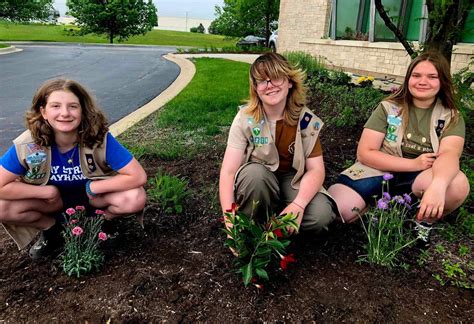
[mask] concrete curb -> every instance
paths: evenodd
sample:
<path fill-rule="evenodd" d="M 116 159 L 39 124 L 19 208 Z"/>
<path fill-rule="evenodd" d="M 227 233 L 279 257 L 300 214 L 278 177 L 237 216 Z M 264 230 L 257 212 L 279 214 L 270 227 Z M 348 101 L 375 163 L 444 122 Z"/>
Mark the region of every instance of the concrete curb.
<path fill-rule="evenodd" d="M 23 49 L 19 49 L 13 46 L 11 46 L 4 48 L 0 48 L 0 55 L 8 54 L 12 53 L 19 52 L 23 51 Z"/>
<path fill-rule="evenodd" d="M 163 92 L 148 103 L 110 126 L 110 132 L 115 136 L 120 134 L 137 123 L 162 107 L 185 88 L 193 78 L 196 71 L 194 64 L 190 61 L 180 56 L 172 54 L 166 54 L 164 58 L 177 64 L 180 68 L 180 73 L 175 81 L 165 90 Z"/>

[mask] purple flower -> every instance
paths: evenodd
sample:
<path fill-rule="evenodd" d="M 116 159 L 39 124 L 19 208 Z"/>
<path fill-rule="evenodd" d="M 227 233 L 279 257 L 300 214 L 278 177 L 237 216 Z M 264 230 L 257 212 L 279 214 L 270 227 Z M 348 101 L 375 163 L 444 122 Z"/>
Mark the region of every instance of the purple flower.
<path fill-rule="evenodd" d="M 412 198 L 410 197 L 411 196 L 405 193 L 404 195 L 403 193 L 404 202 L 405 200 L 406 204 L 411 204 L 412 200 Z"/>
<path fill-rule="evenodd" d="M 383 199 L 379 199 L 377 203 L 377 208 L 380 209 L 384 210 L 388 209 L 388 205 L 387 201 L 382 198 Z"/>
<path fill-rule="evenodd" d="M 393 174 L 389 173 L 384 173 L 383 178 L 383 180 L 387 181 L 393 179 L 394 175 L 393 177 Z"/>
<path fill-rule="evenodd" d="M 387 202 L 389 202 L 391 198 L 390 194 L 387 192 L 383 192 L 383 199 Z"/>
<path fill-rule="evenodd" d="M 401 196 L 397 195 L 398 196 L 394 196 L 393 199 L 396 203 L 401 204 L 405 204 L 405 200 Z"/>

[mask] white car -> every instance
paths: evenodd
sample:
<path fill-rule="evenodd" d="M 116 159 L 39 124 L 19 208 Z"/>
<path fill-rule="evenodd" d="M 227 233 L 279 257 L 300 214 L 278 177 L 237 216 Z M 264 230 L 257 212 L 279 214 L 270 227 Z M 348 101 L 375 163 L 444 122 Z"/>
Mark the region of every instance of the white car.
<path fill-rule="evenodd" d="M 268 45 L 272 50 L 272 52 L 276 52 L 277 48 L 278 30 L 274 30 L 276 31 L 273 31 L 269 38 L 269 45 Z"/>

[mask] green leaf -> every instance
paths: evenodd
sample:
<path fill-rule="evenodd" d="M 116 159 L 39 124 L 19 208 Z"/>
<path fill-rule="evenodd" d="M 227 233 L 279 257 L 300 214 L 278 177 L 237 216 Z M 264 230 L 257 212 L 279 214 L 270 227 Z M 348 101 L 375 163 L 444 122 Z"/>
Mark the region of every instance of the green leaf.
<path fill-rule="evenodd" d="M 259 268 L 255 268 L 256 274 L 261 278 L 265 280 L 269 280 L 269 278 L 267 272 L 263 269 Z"/>
<path fill-rule="evenodd" d="M 247 265 L 241 268 L 241 270 L 243 277 L 244 285 L 246 286 L 250 283 L 253 276 L 253 272 L 252 263 L 248 263 Z"/>

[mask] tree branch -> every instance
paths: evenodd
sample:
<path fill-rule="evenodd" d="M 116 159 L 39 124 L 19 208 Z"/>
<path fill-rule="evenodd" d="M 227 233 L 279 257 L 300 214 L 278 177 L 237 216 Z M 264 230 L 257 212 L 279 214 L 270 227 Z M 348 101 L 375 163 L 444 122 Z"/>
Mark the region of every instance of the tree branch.
<path fill-rule="evenodd" d="M 375 0 L 375 6 L 380 16 L 385 23 L 385 24 L 395 35 L 399 41 L 403 46 L 411 58 L 416 58 L 417 54 L 413 48 L 411 46 L 398 28 L 398 27 L 394 25 L 384 8 L 381 2 L 381 0 Z"/>

